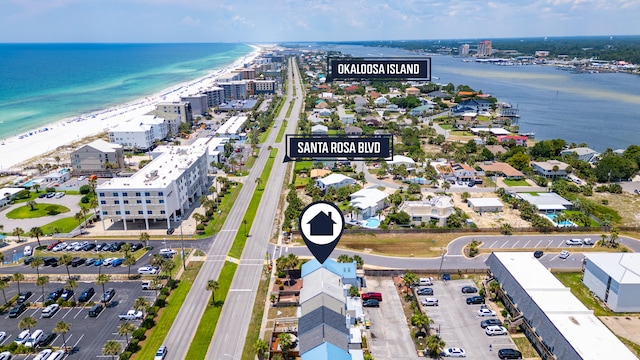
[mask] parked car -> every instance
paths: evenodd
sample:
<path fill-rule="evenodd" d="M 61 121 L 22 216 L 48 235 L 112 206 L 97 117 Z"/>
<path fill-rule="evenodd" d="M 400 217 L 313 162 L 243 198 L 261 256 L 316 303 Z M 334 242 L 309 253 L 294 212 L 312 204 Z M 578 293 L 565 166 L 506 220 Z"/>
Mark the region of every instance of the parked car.
<path fill-rule="evenodd" d="M 24 265 L 30 265 L 30 264 L 34 259 L 33 255 L 25 258 L 24 259 L 23 261 Z"/>
<path fill-rule="evenodd" d="M 362 295 L 362 300 L 373 299 L 377 300 L 378 301 L 382 301 L 382 294 L 378 292 L 368 292 L 363 294 Z"/>
<path fill-rule="evenodd" d="M 471 296 L 473 297 L 469 297 L 465 300 L 468 305 L 475 304 L 484 304 L 485 302 L 485 301 L 484 297 L 480 296 Z"/>
<path fill-rule="evenodd" d="M 522 355 L 520 351 L 514 349 L 508 348 L 504 348 L 506 349 L 501 349 L 498 351 L 498 355 L 499 359 L 522 359 Z"/>
<path fill-rule="evenodd" d="M 51 251 L 54 247 L 63 242 L 60 240 L 55 240 L 54 242 L 48 245 L 47 246 L 47 250 Z"/>
<path fill-rule="evenodd" d="M 60 308 L 60 306 L 59 305 L 54 303 L 55 304 L 48 305 L 42 312 L 42 317 L 47 318 L 49 318 L 53 316 Z"/>
<path fill-rule="evenodd" d="M 64 357 L 65 353 L 64 350 L 57 350 L 49 355 L 46 360 L 60 360 Z"/>
<path fill-rule="evenodd" d="M 66 244 L 61 242 L 62 243 L 57 244 L 50 250 L 54 252 L 58 252 L 64 250 L 66 248 Z"/>
<path fill-rule="evenodd" d="M 43 199 L 41 198 L 46 198 L 47 194 L 48 193 L 40 193 L 38 196 L 38 198 Z"/>
<path fill-rule="evenodd" d="M 26 310 L 26 305 L 23 303 L 21 303 L 14 306 L 9 313 L 9 318 L 17 318 L 20 314 Z"/>
<path fill-rule="evenodd" d="M 2 331 L 0 331 L 0 343 L 4 341 L 6 338 L 6 332 Z"/>
<path fill-rule="evenodd" d="M 84 264 L 86 260 L 83 258 L 81 258 L 77 257 L 73 259 L 70 264 L 72 267 L 76 267 Z"/>
<path fill-rule="evenodd" d="M 124 261 L 124 259 L 122 258 L 117 258 L 113 260 L 111 264 L 112 267 L 116 267 L 122 265 Z"/>
<path fill-rule="evenodd" d="M 79 297 L 78 300 L 80 302 L 87 302 L 92 298 L 95 293 L 95 291 L 93 287 L 89 287 L 85 289 Z"/>
<path fill-rule="evenodd" d="M 84 245 L 81 250 L 84 251 L 90 251 L 96 248 L 96 244 L 94 243 L 88 243 Z"/>
<path fill-rule="evenodd" d="M 103 309 L 103 305 L 101 304 L 96 304 L 89 310 L 88 315 L 90 317 L 97 317 Z"/>
<path fill-rule="evenodd" d="M 48 333 L 44 335 L 43 336 L 38 342 L 37 345 L 39 347 L 47 346 L 55 339 L 56 335 L 55 333 Z"/>
<path fill-rule="evenodd" d="M 143 266 L 139 268 L 138 269 L 138 274 L 148 274 L 153 275 L 158 273 L 158 270 L 151 266 Z"/>
<path fill-rule="evenodd" d="M 35 347 L 40 339 L 42 338 L 43 332 L 43 331 L 39 329 L 34 331 L 26 342 L 25 341 L 25 346 L 28 347 Z"/>
<path fill-rule="evenodd" d="M 111 288 L 108 288 L 104 294 L 103 293 L 102 299 L 101 301 L 105 303 L 106 303 L 112 300 L 115 295 L 115 289 Z"/>
<path fill-rule="evenodd" d="M 423 299 L 422 298 L 421 304 L 424 306 L 438 306 L 438 299 L 432 297 L 428 297 Z"/>
<path fill-rule="evenodd" d="M 583 245 L 583 240 L 581 239 L 577 239 L 578 238 L 574 239 L 570 239 L 566 240 L 565 244 L 570 246 L 575 245 Z"/>
<path fill-rule="evenodd" d="M 379 307 L 379 301 L 375 299 L 367 299 L 363 301 L 363 307 Z"/>
<path fill-rule="evenodd" d="M 59 199 L 60 198 L 64 197 L 66 194 L 63 192 L 58 192 L 57 194 L 56 192 L 55 198 Z"/>
<path fill-rule="evenodd" d="M 485 328 L 485 334 L 489 336 L 505 335 L 509 334 L 506 328 L 502 326 L 493 325 Z"/>
<path fill-rule="evenodd" d="M 55 196 L 55 192 L 49 192 L 46 194 L 46 198 L 53 198 Z"/>
<path fill-rule="evenodd" d="M 534 255 L 535 258 L 541 258 L 544 254 L 542 250 L 536 250 L 533 255 Z"/>
<path fill-rule="evenodd" d="M 584 244 L 587 245 L 593 245 L 593 242 L 591 238 L 584 238 L 583 241 Z"/>
<path fill-rule="evenodd" d="M 58 258 L 54 257 L 45 257 L 44 259 L 43 257 L 44 266 L 50 266 L 54 267 L 58 266 Z"/>
<path fill-rule="evenodd" d="M 168 351 L 166 346 L 162 345 L 163 346 L 160 346 L 154 357 L 154 360 L 164 360 L 166 356 Z"/>
<path fill-rule="evenodd" d="M 93 264 L 95 266 L 101 266 L 103 263 L 103 259 L 97 258 L 96 258 Z"/>
<path fill-rule="evenodd" d="M 448 357 L 466 357 L 466 354 L 463 348 L 457 348 L 453 347 L 455 348 L 449 348 L 445 349 L 442 353 L 443 356 Z"/>
<path fill-rule="evenodd" d="M 0 360 L 11 360 L 12 356 L 12 355 L 9 351 L 5 351 L 1 353 L 0 354 Z"/>
<path fill-rule="evenodd" d="M 172 249 L 160 249 L 159 254 L 164 257 L 173 257 L 176 253 L 176 251 Z"/>
<path fill-rule="evenodd" d="M 32 296 L 32 292 L 30 291 L 24 291 L 20 293 L 18 298 L 17 301 L 18 304 L 22 304 L 23 303 Z"/>
<path fill-rule="evenodd" d="M 472 286 L 463 286 L 461 290 L 462 293 L 477 293 L 478 291 L 478 289 Z"/>
<path fill-rule="evenodd" d="M 29 330 L 28 329 L 26 330 L 21 331 L 14 342 L 18 344 L 24 344 L 29 338 L 31 334 Z"/>
<path fill-rule="evenodd" d="M 94 263 L 96 260 L 96 258 L 87 258 L 85 261 L 85 266 L 89 266 L 94 265 Z"/>
<path fill-rule="evenodd" d="M 74 294 L 74 291 L 71 289 L 65 289 L 61 296 L 61 299 L 65 301 L 67 301 L 71 300 Z"/>
<path fill-rule="evenodd" d="M 134 252 L 138 250 L 143 248 L 145 246 L 141 243 L 135 243 L 137 244 L 133 244 L 132 248 L 131 246 L 132 252 Z"/>
<path fill-rule="evenodd" d="M 105 260 L 104 258 L 102 265 L 105 266 L 110 266 L 111 264 L 116 258 L 106 258 Z"/>
<path fill-rule="evenodd" d="M 64 291 L 64 289 L 62 288 L 57 288 L 50 292 L 46 300 L 49 301 L 57 301 L 60 297 Z"/>
<path fill-rule="evenodd" d="M 106 243 L 100 243 L 102 244 L 98 244 L 95 248 L 96 251 L 104 251 L 104 247 L 108 246 L 108 244 Z"/>
<path fill-rule="evenodd" d="M 493 310 L 489 309 L 485 307 L 486 308 L 482 308 L 477 311 L 477 315 L 481 317 L 488 316 L 495 316 L 496 314 L 497 313 Z"/>
<path fill-rule="evenodd" d="M 432 286 L 432 283 L 430 278 L 420 278 L 419 281 L 419 285 L 422 286 Z"/>
<path fill-rule="evenodd" d="M 568 251 L 564 250 L 562 250 L 559 255 L 559 258 L 563 259 L 567 259 L 570 255 L 570 253 Z"/>
<path fill-rule="evenodd" d="M 50 349 L 45 349 L 41 351 L 40 351 L 36 357 L 32 360 L 45 360 L 49 357 L 52 352 L 52 350 Z"/>
<path fill-rule="evenodd" d="M 503 326 L 502 321 L 496 318 L 492 318 L 490 319 L 482 320 L 480 324 L 481 328 L 485 328 L 489 326 Z"/>
<path fill-rule="evenodd" d="M 417 295 L 433 295 L 433 289 L 428 287 L 423 287 L 425 288 L 418 288 L 416 291 Z"/>
<path fill-rule="evenodd" d="M 33 250 L 31 246 L 28 245 L 24 247 L 23 252 L 23 256 L 32 256 L 33 254 Z"/>

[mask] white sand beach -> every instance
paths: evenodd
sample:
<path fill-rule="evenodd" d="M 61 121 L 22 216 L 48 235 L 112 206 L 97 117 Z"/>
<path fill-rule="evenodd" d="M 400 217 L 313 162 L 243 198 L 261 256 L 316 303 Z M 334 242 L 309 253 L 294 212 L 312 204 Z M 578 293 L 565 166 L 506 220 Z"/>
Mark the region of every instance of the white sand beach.
<path fill-rule="evenodd" d="M 154 110 L 157 103 L 167 101 L 178 101 L 181 96 L 195 93 L 202 89 L 210 88 L 217 77 L 241 66 L 253 62 L 265 47 L 250 45 L 255 49 L 251 53 L 222 69 L 216 70 L 201 78 L 173 86 L 153 95 L 118 106 L 73 118 L 69 118 L 26 132 L 27 135 L 14 136 L 0 141 L 0 171 L 19 170 L 22 163 L 57 149 L 59 147 L 104 132 L 136 117 Z M 70 159 L 63 159 L 64 163 Z"/>

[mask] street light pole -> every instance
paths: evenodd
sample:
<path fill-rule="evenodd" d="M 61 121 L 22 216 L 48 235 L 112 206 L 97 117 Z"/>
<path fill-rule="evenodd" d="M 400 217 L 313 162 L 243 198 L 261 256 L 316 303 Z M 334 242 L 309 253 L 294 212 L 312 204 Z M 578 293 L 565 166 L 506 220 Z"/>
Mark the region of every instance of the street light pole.
<path fill-rule="evenodd" d="M 438 279 L 442 278 L 441 277 L 441 272 L 443 264 L 445 252 L 443 249 L 441 256 L 441 261 L 438 274 Z"/>
<path fill-rule="evenodd" d="M 182 227 L 182 223 L 181 221 L 180 228 L 181 241 L 182 251 L 182 256 L 183 270 L 186 270 L 185 255 L 184 241 Z"/>

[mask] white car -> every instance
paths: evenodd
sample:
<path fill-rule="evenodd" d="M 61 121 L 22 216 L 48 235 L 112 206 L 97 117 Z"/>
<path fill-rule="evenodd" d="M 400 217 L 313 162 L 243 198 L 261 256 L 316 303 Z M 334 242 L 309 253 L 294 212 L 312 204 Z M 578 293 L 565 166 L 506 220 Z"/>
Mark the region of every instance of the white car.
<path fill-rule="evenodd" d="M 56 192 L 55 198 L 59 199 L 60 198 L 64 197 L 65 195 L 65 193 L 63 192 L 58 192 L 57 194 Z"/>
<path fill-rule="evenodd" d="M 583 245 L 583 240 L 581 239 L 568 239 L 565 243 L 570 246 L 573 245 Z"/>
<path fill-rule="evenodd" d="M 54 303 L 47 306 L 42 312 L 42 317 L 47 318 L 49 318 L 53 316 L 58 311 L 60 307 L 59 305 Z"/>
<path fill-rule="evenodd" d="M 562 250 L 559 255 L 559 258 L 563 259 L 567 259 L 570 255 L 570 253 L 568 251 L 564 250 Z"/>
<path fill-rule="evenodd" d="M 79 176 L 77 180 L 80 181 L 82 181 L 86 179 L 86 177 L 84 176 Z"/>
<path fill-rule="evenodd" d="M 24 247 L 23 251 L 23 255 L 26 256 L 32 256 L 33 254 L 33 250 L 31 246 L 28 245 Z"/>
<path fill-rule="evenodd" d="M 20 344 L 22 344 L 26 342 L 29 338 L 31 334 L 29 330 L 27 329 L 28 330 L 23 330 L 18 336 L 15 341 L 15 343 Z"/>
<path fill-rule="evenodd" d="M 502 326 L 486 326 L 485 331 L 486 335 L 491 336 L 502 335 L 506 335 L 509 333 L 508 332 L 506 328 Z"/>
<path fill-rule="evenodd" d="M 583 241 L 584 244 L 587 245 L 593 245 L 593 242 L 591 238 L 584 238 Z"/>
<path fill-rule="evenodd" d="M 5 352 L 0 353 L 0 360 L 10 360 L 12 357 L 11 353 L 9 351 L 5 351 Z"/>
<path fill-rule="evenodd" d="M 154 275 L 158 273 L 158 270 L 151 266 L 143 266 L 138 269 L 138 274 L 145 274 Z"/>
<path fill-rule="evenodd" d="M 53 253 L 54 252 L 58 252 L 64 250 L 67 246 L 67 244 L 63 242 L 62 242 L 52 248 Z"/>
<path fill-rule="evenodd" d="M 466 354 L 463 348 L 457 348 L 453 347 L 455 348 L 448 348 L 444 350 L 443 349 L 442 355 L 446 357 L 466 357 Z"/>
<path fill-rule="evenodd" d="M 6 332 L 2 331 L 0 333 L 0 343 L 5 340 L 6 336 Z"/>
<path fill-rule="evenodd" d="M 167 347 L 163 345 L 161 346 L 160 346 L 156 353 L 154 357 L 154 360 L 164 360 L 167 354 Z"/>
<path fill-rule="evenodd" d="M 52 350 L 50 349 L 45 349 L 38 353 L 38 355 L 32 360 L 46 360 L 52 352 Z"/>
<path fill-rule="evenodd" d="M 103 260 L 103 264 L 101 265 L 106 266 L 110 266 L 113 261 L 117 259 L 115 258 L 107 258 Z"/>
<path fill-rule="evenodd" d="M 63 350 L 58 350 L 48 355 L 50 356 L 45 359 L 47 360 L 60 360 L 64 357 L 65 353 Z"/>
<path fill-rule="evenodd" d="M 43 331 L 39 329 L 33 332 L 29 338 L 25 343 L 26 348 L 27 347 L 35 347 L 37 344 L 41 339 L 43 335 Z"/>
<path fill-rule="evenodd" d="M 489 309 L 485 307 L 486 308 L 482 308 L 477 311 L 478 316 L 484 317 L 487 316 L 495 316 L 496 314 L 497 313 L 493 310 Z"/>
<path fill-rule="evenodd" d="M 438 306 L 438 299 L 432 297 L 428 297 L 423 299 L 422 300 L 421 302 L 423 306 Z"/>

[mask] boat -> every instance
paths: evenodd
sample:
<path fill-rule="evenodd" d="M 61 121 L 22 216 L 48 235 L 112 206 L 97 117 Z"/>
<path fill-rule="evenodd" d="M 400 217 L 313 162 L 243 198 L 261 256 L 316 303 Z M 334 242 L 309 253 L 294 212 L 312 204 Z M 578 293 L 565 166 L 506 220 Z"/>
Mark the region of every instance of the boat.
<path fill-rule="evenodd" d="M 531 139 L 535 138 L 535 132 L 525 132 L 523 133 L 519 133 L 519 135 L 525 136 Z"/>

